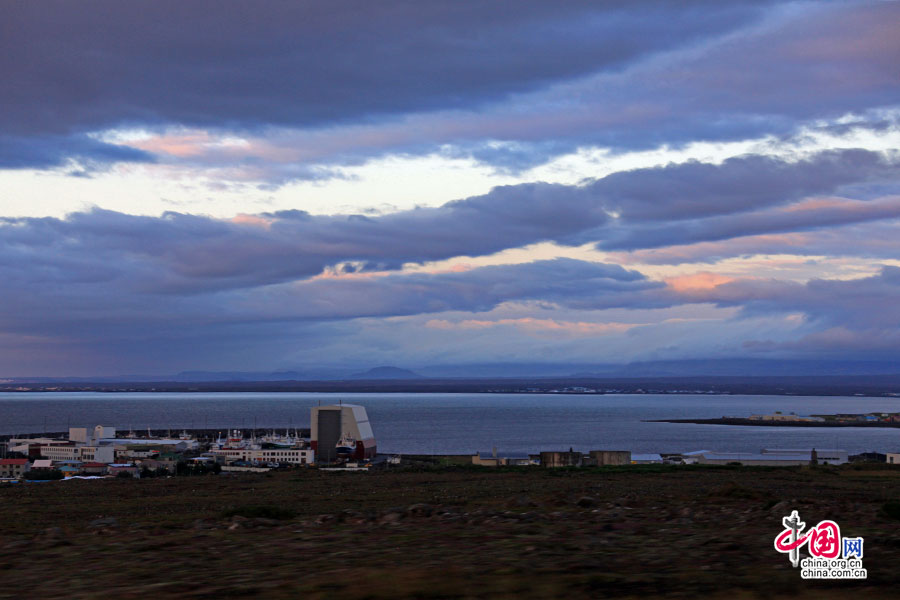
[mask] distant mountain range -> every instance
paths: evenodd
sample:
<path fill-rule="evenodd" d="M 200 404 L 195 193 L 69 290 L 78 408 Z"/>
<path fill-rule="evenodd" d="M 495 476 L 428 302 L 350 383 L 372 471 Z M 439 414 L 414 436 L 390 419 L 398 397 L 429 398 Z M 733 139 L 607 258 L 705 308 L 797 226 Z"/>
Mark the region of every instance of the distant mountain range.
<path fill-rule="evenodd" d="M 886 361 L 801 360 L 741 359 L 716 359 L 712 360 L 679 360 L 640 362 L 583 371 L 571 375 L 582 376 L 588 374 L 598 377 L 654 377 L 687 376 L 791 376 L 900 374 L 900 362 Z"/>
<path fill-rule="evenodd" d="M 424 376 L 409 370 L 391 366 L 382 366 L 374 368 L 367 371 L 351 375 L 348 379 L 373 380 L 390 380 L 413 379 L 420 379 Z"/>
<path fill-rule="evenodd" d="M 184 371 L 174 375 L 131 375 L 96 377 L 12 377 L 0 378 L 0 383 L 13 384 L 22 383 L 91 382 L 101 383 L 114 382 L 249 382 L 455 379 L 549 378 L 562 379 L 727 376 L 752 377 L 805 376 L 848 376 L 900 374 L 900 361 L 787 360 L 747 359 L 714 359 L 710 360 L 678 360 L 637 362 L 623 365 L 605 364 L 503 363 L 422 366 L 412 370 L 395 366 L 379 366 L 363 371 L 347 368 L 269 371 Z"/>
<path fill-rule="evenodd" d="M 637 362 L 626 364 L 549 364 L 542 363 L 524 364 L 490 364 L 435 366 L 417 368 L 416 372 L 427 378 L 489 378 L 512 377 L 594 378 L 627 377 L 750 376 L 806 376 L 829 375 L 869 375 L 900 374 L 900 361 L 791 360 L 751 359 L 716 359 L 704 360 L 686 359 L 677 360 Z"/>

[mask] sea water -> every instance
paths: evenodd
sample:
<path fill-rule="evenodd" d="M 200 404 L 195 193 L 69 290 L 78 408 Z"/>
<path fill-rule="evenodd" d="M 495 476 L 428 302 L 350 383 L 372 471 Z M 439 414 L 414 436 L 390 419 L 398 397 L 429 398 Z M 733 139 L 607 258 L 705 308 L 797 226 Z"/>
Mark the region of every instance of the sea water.
<path fill-rule="evenodd" d="M 761 448 L 840 448 L 856 454 L 863 451 L 900 452 L 900 429 L 878 428 L 750 427 L 646 422 L 651 419 L 710 418 L 775 412 L 807 414 L 900 412 L 900 398 L 677 394 L 619 394 L 597 395 L 550 394 L 451 394 L 215 393 L 42 393 L 0 393 L 0 434 L 36 433 L 105 424 L 128 430 L 197 428 L 259 430 L 288 427 L 309 428 L 310 407 L 341 402 L 365 406 L 381 452 L 408 454 L 461 454 L 498 448 L 501 452 L 535 452 L 546 450 L 622 449 L 638 453 L 708 450 L 757 453 Z"/>

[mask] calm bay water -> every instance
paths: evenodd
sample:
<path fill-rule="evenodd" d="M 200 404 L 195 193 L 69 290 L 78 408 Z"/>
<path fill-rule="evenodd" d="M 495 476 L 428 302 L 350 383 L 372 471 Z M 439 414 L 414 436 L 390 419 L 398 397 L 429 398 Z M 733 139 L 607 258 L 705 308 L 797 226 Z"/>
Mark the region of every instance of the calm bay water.
<path fill-rule="evenodd" d="M 900 399 L 883 398 L 710 395 L 597 395 L 410 394 L 225 393 L 0 393 L 0 434 L 39 432 L 65 430 L 70 426 L 113 425 L 120 429 L 173 428 L 234 428 L 309 427 L 309 408 L 318 404 L 351 403 L 365 405 L 377 439 L 379 451 L 394 453 L 465 453 L 497 447 L 502 451 L 626 449 L 636 452 L 676 452 L 703 449 L 754 453 L 764 447 L 838 447 L 854 453 L 865 451 L 900 451 L 900 429 L 841 428 L 745 427 L 641 422 L 645 419 L 739 416 L 779 410 L 801 414 L 847 412 L 900 411 Z"/>

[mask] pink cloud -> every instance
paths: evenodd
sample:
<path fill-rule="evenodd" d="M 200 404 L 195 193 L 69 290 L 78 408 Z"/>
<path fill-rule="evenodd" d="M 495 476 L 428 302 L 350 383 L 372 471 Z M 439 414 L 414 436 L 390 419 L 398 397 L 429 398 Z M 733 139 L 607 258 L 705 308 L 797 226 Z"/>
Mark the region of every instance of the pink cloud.
<path fill-rule="evenodd" d="M 265 229 L 269 229 L 273 223 L 273 219 L 268 218 L 257 215 L 240 214 L 229 220 L 233 223 L 241 225 L 245 225 L 259 227 Z"/>
<path fill-rule="evenodd" d="M 579 337 L 592 337 L 622 333 L 639 325 L 631 323 L 603 323 L 562 321 L 550 319 L 526 318 L 511 318 L 492 320 L 483 320 L 471 319 L 459 321 L 453 321 L 442 319 L 433 319 L 426 322 L 425 326 L 432 329 L 447 330 L 483 330 L 498 327 L 511 327 L 526 333 L 542 337 L 552 336 Z"/>
<path fill-rule="evenodd" d="M 675 291 L 682 294 L 688 294 L 709 291 L 720 285 L 734 281 L 735 278 L 711 272 L 699 272 L 692 274 L 677 276 L 664 279 L 668 286 Z"/>
<path fill-rule="evenodd" d="M 794 212 L 813 211 L 824 209 L 835 209 L 852 210 L 855 208 L 862 208 L 866 206 L 865 202 L 847 200 L 842 198 L 813 198 L 801 201 L 781 209 L 781 212 L 786 212 L 790 213 Z"/>
<path fill-rule="evenodd" d="M 181 158 L 196 158 L 206 153 L 209 145 L 215 141 L 208 132 L 201 130 L 191 130 L 186 132 L 157 135 L 127 144 L 133 147 L 157 154 L 163 154 Z"/>

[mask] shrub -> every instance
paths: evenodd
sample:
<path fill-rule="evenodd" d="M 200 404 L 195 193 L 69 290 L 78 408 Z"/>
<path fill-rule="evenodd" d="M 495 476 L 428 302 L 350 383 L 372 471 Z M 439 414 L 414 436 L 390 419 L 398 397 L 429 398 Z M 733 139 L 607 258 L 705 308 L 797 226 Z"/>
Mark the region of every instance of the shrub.
<path fill-rule="evenodd" d="M 45 470 L 47 469 L 40 469 L 36 470 L 32 470 L 25 473 L 24 479 L 36 481 L 59 480 L 63 479 L 64 477 L 63 473 L 57 469 Z"/>
<path fill-rule="evenodd" d="M 711 491 L 709 497 L 743 499 L 756 499 L 760 497 L 760 492 L 740 485 L 734 482 L 729 482 Z"/>
<path fill-rule="evenodd" d="M 294 511 L 286 508 L 269 505 L 249 505 L 233 508 L 228 510 L 223 513 L 223 517 L 228 517 L 239 516 L 247 518 L 263 518 L 281 520 L 293 519 L 297 515 Z"/>
<path fill-rule="evenodd" d="M 893 500 L 895 501 L 889 501 L 883 504 L 881 508 L 882 513 L 887 517 L 893 519 L 900 520 L 900 501 Z"/>

